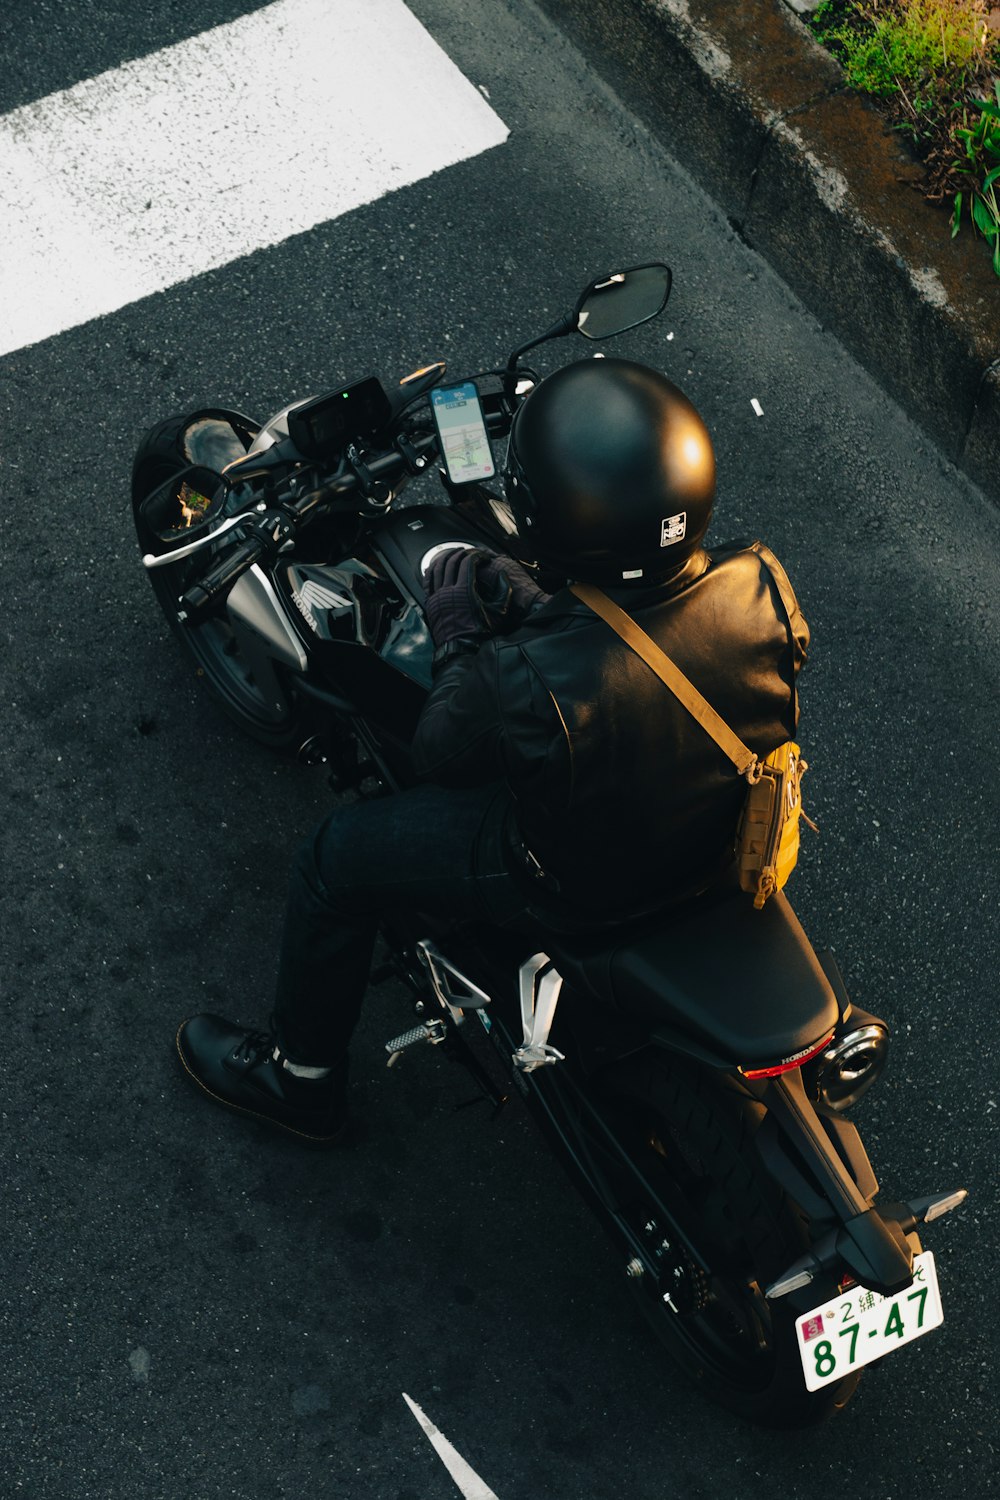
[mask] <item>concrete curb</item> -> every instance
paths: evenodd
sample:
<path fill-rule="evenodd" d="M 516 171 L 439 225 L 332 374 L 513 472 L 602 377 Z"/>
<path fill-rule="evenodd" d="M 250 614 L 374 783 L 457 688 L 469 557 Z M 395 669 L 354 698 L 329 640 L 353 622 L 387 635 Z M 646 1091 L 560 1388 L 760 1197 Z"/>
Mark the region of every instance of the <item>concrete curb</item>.
<path fill-rule="evenodd" d="M 904 145 L 863 97 L 846 88 L 839 67 L 783 0 L 537 0 L 550 17 L 721 206 L 736 229 L 959 467 L 996 501 L 1000 501 L 1000 287 L 984 242 L 965 225 L 956 241 L 949 240 L 947 215 L 905 184 L 918 172 Z"/>

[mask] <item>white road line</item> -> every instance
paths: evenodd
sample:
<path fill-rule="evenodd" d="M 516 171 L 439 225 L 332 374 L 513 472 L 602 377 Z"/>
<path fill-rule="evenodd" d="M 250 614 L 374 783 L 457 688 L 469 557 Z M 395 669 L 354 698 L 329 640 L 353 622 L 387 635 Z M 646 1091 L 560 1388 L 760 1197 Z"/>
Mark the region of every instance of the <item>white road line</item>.
<path fill-rule="evenodd" d="M 468 1464 L 428 1418 L 422 1410 L 405 1392 L 403 1397 L 456 1484 L 464 1500 L 498 1500 L 496 1494 L 474 1472 Z"/>
<path fill-rule="evenodd" d="M 505 141 L 509 131 L 400 0 L 279 0 L 265 8 L 0 117 L 0 356 L 299 233 Z"/>

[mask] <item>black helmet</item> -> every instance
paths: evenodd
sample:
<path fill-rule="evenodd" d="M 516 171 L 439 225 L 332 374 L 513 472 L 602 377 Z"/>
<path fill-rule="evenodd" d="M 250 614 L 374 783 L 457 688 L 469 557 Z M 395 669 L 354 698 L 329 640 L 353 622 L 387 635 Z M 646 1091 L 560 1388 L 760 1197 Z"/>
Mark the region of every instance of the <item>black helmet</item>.
<path fill-rule="evenodd" d="M 506 472 L 506 493 L 516 521 L 524 553 L 565 574 L 589 582 L 612 584 L 637 580 L 656 581 L 675 571 L 698 548 L 709 523 L 715 491 L 715 460 L 710 436 L 696 409 L 677 387 L 655 370 L 621 358 L 581 360 L 543 379 L 517 412 L 511 429 Z"/>

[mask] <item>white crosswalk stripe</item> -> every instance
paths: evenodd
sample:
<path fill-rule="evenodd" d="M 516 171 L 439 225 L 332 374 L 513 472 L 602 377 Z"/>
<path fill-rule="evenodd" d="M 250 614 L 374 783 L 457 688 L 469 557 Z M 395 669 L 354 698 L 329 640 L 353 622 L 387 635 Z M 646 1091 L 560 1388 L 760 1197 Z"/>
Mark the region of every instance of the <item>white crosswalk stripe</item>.
<path fill-rule="evenodd" d="M 502 121 L 400 0 L 279 0 L 259 11 L 51 95 L 0 118 L 0 354 L 10 352 L 294 235 L 504 142 L 508 133 Z"/>

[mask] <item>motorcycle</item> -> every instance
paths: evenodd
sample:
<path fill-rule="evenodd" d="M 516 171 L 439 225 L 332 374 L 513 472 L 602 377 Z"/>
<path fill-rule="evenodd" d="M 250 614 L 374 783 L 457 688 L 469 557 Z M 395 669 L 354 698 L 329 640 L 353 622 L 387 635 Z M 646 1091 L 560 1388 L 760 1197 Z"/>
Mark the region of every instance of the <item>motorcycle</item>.
<path fill-rule="evenodd" d="M 390 1065 L 417 1046 L 438 1045 L 463 1065 L 497 1109 L 519 1094 L 611 1236 L 638 1304 L 667 1350 L 709 1398 L 763 1426 L 806 1427 L 847 1404 L 864 1368 L 943 1321 L 933 1255 L 922 1249 L 918 1229 L 963 1202 L 964 1190 L 885 1203 L 850 1110 L 884 1070 L 890 1045 L 887 1025 L 852 1003 L 832 953 L 815 952 L 782 892 L 757 911 L 741 892 L 722 888 L 630 926 L 587 937 L 551 936 L 543 951 L 528 952 L 523 939 L 444 922 L 385 923 L 390 973 L 402 976 L 414 998 L 413 1024 L 386 1045 Z M 622 333 L 662 313 L 672 285 L 668 267 L 654 263 L 611 273 L 588 284 L 567 317 L 512 351 L 504 367 L 445 385 L 443 361 L 418 369 L 389 390 L 375 375 L 289 406 L 262 424 L 226 408 L 206 408 L 160 422 L 141 440 L 131 476 L 134 517 L 147 574 L 171 628 L 203 681 L 238 726 L 268 748 L 326 767 L 335 790 L 388 796 L 413 782 L 408 748 L 431 684 L 432 643 L 423 615 L 425 571 L 443 548 L 509 549 L 515 526 L 510 508 L 484 482 L 494 471 L 492 448 L 539 377 L 523 358 L 535 346 L 574 334 L 597 340 Z M 444 492 L 414 502 L 406 487 L 436 472 Z"/>

